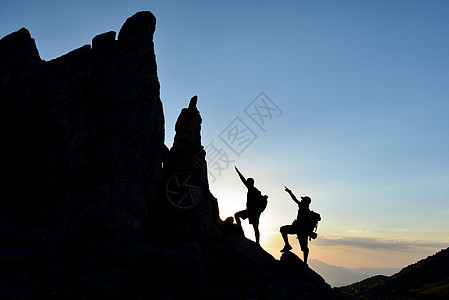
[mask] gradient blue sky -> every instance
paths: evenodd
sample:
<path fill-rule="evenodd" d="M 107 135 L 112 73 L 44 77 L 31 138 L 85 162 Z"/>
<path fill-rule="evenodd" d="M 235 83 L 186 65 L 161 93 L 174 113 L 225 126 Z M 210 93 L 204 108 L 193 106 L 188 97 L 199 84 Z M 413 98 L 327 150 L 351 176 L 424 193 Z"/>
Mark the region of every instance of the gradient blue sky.
<path fill-rule="evenodd" d="M 203 118 L 203 145 L 214 145 L 234 162 L 211 182 L 211 190 L 219 200 L 221 218 L 225 218 L 244 208 L 246 190 L 231 167 L 236 164 L 245 176 L 254 177 L 257 186 L 269 196 L 269 205 L 261 220 L 261 243 L 276 258 L 282 245 L 278 227 L 292 222 L 296 215 L 296 206 L 282 189 L 285 184 L 297 195 L 311 195 L 311 208 L 321 213 L 323 219 L 319 226 L 319 238 L 311 243 L 311 257 L 333 265 L 349 267 L 402 267 L 449 246 L 449 1 L 355 1 L 139 1 L 38 1 L 2 0 L 0 6 L 0 37 L 25 26 L 35 40 L 42 59 L 50 60 L 91 42 L 95 35 L 108 31 L 118 31 L 127 18 L 139 11 L 149 10 L 157 17 L 157 26 L 154 41 L 166 121 L 166 144 L 171 147 L 176 117 L 192 96 L 198 94 L 198 106 Z M 220 137 L 237 117 L 258 136 L 238 157 Z M 263 91 L 280 109 L 265 123 L 264 131 L 245 113 L 245 109 Z M 253 240 L 252 229 L 245 225 L 246 235 Z M 300 254 L 295 239 L 291 237 L 295 252 Z"/>

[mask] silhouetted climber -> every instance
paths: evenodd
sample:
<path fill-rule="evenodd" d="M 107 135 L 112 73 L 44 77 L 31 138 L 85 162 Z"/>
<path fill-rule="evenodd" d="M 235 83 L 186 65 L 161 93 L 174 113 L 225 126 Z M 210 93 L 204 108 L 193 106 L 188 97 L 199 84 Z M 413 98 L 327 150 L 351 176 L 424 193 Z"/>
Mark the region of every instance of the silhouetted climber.
<path fill-rule="evenodd" d="M 247 195 L 246 209 L 238 212 L 234 215 L 236 222 L 240 229 L 242 228 L 240 218 L 244 220 L 248 218 L 254 229 L 256 241 L 257 245 L 260 245 L 260 233 L 258 228 L 260 215 L 262 211 L 266 206 L 266 202 L 261 205 L 261 201 L 266 201 L 267 196 L 262 196 L 260 191 L 254 186 L 254 179 L 250 178 L 246 179 L 235 166 L 235 170 L 236 170 L 240 178 L 248 190 Z"/>
<path fill-rule="evenodd" d="M 318 214 L 310 210 L 309 206 L 311 202 L 311 198 L 307 196 L 302 197 L 300 202 L 291 191 L 291 190 L 285 187 L 285 191 L 288 192 L 292 199 L 297 203 L 298 207 L 297 219 L 290 225 L 286 225 L 281 227 L 280 229 L 285 245 L 281 252 L 286 252 L 292 249 L 292 248 L 288 241 L 288 234 L 296 234 L 302 251 L 304 256 L 304 263 L 308 264 L 307 263 L 308 256 L 309 252 L 308 243 L 308 237 L 312 238 L 316 238 L 316 233 L 312 231 L 316 228 L 318 221 L 322 219 Z"/>

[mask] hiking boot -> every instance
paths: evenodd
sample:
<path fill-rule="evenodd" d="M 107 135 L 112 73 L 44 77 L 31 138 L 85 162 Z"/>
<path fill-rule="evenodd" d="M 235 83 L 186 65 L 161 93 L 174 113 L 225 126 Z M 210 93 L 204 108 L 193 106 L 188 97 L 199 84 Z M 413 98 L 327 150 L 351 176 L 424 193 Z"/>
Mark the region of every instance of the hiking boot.
<path fill-rule="evenodd" d="M 293 248 L 289 245 L 285 245 L 283 249 L 279 251 L 282 252 L 286 252 L 292 249 Z"/>

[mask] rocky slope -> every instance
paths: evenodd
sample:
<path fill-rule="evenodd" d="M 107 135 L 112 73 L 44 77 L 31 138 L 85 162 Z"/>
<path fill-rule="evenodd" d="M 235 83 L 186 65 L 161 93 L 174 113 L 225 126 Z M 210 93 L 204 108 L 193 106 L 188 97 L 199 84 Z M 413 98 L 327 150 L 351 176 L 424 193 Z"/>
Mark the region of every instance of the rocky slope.
<path fill-rule="evenodd" d="M 277 260 L 243 236 L 231 219 L 224 221 L 219 219 L 217 199 L 209 192 L 205 154 L 201 141 L 201 116 L 196 107 L 197 97 L 192 98 L 188 106 L 182 110 L 175 126 L 176 134 L 172 149 L 164 145 L 164 119 L 153 42 L 156 19 L 150 12 L 140 12 L 126 20 L 117 37 L 115 32 L 108 32 L 94 37 L 91 45 L 86 45 L 52 61 L 41 60 L 33 39 L 25 27 L 0 40 L 0 96 L 2 100 L 4 151 L 4 196 L 0 203 L 0 297 L 18 299 L 41 297 L 85 299 L 103 297 L 126 299 L 249 299 L 306 299 L 331 298 L 332 291 L 329 285 L 292 253 L 287 253 Z"/>
<path fill-rule="evenodd" d="M 449 296 L 449 247 L 429 257 L 407 267 L 392 276 L 375 276 L 354 284 L 339 288 L 344 294 L 358 298 L 369 299 L 447 299 Z"/>

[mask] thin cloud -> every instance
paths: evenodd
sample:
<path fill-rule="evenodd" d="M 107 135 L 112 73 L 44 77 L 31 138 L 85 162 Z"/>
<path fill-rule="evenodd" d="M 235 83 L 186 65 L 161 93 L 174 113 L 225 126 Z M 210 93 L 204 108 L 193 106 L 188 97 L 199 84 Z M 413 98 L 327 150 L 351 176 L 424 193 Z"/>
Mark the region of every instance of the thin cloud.
<path fill-rule="evenodd" d="M 372 232 L 372 230 L 356 229 L 350 229 L 349 232 L 356 233 L 368 233 Z"/>
<path fill-rule="evenodd" d="M 449 246 L 447 242 L 440 242 L 436 241 L 434 242 L 414 240 L 403 240 L 385 239 L 381 239 L 369 237 L 355 237 L 333 236 L 321 235 L 315 242 L 315 244 L 320 246 L 327 247 L 351 247 L 367 249 L 378 249 L 403 250 L 421 248 L 434 248 L 439 249 L 446 248 Z"/>

